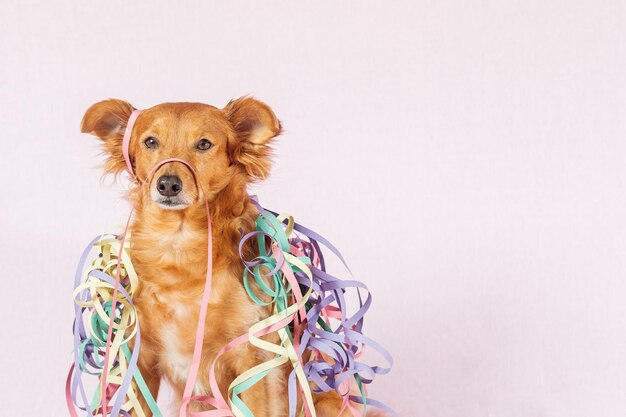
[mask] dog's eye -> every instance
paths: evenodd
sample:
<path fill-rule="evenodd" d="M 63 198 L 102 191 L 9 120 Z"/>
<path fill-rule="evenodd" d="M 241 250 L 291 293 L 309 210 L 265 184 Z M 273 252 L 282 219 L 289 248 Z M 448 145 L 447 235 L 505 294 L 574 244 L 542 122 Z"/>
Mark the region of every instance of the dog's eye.
<path fill-rule="evenodd" d="M 159 145 L 159 144 L 158 140 L 154 137 L 150 136 L 144 140 L 144 144 L 147 148 L 152 149 L 156 149 Z"/>
<path fill-rule="evenodd" d="M 209 149 L 213 146 L 213 143 L 207 139 L 203 138 L 196 144 L 196 149 L 201 151 L 205 151 Z"/>

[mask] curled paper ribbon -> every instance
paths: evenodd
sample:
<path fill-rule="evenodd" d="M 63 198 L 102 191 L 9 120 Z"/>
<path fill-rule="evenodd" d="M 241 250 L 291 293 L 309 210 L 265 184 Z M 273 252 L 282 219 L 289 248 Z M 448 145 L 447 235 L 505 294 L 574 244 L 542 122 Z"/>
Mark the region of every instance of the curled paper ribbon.
<path fill-rule="evenodd" d="M 251 299 L 259 305 L 272 305 L 272 315 L 251 327 L 249 332 L 233 340 L 219 351 L 209 370 L 211 396 L 185 396 L 179 416 L 202 417 L 255 417 L 241 398 L 241 394 L 265 377 L 271 370 L 289 362 L 292 368 L 289 380 L 289 416 L 295 416 L 298 393 L 302 396 L 305 415 L 315 416 L 313 393 L 335 390 L 344 398 L 343 409 L 348 408 L 354 416 L 364 415 L 366 405 L 377 407 L 395 415 L 386 405 L 367 397 L 366 387 L 377 375 L 387 373 L 392 363 L 391 357 L 382 347 L 362 334 L 364 316 L 371 303 L 371 297 L 365 285 L 355 280 L 342 280 L 327 273 L 321 245 L 325 246 L 345 264 L 342 255 L 323 237 L 295 222 L 292 216 L 276 214 L 259 207 L 260 214 L 256 222 L 256 230 L 243 236 L 239 244 L 244 269 L 243 284 Z M 68 380 L 68 403 L 76 417 L 75 406 L 89 414 L 127 415 L 134 408 L 143 417 L 138 401 L 139 393 L 143 394 L 152 413 L 157 417 L 162 416 L 136 365 L 140 343 L 140 328 L 132 298 L 138 279 L 126 250 L 130 242 L 110 236 L 94 239 L 81 258 L 76 277 L 75 365 Z M 274 358 L 250 369 L 237 377 L 229 387 L 227 400 L 221 396 L 215 374 L 215 365 L 223 354 L 247 342 L 274 354 Z M 102 380 L 95 395 L 89 400 L 82 381 L 83 374 L 102 376 L 106 343 L 118 262 L 121 279 L 110 348 L 108 400 L 115 399 L 111 407 L 97 407 L 101 400 Z M 369 366 L 358 360 L 365 345 L 375 348 L 387 362 L 388 366 Z M 347 290 L 355 290 L 360 301 L 358 310 L 350 316 L 346 300 Z M 255 240 L 259 255 L 251 260 L 243 259 L 243 246 L 250 240 Z M 193 413 L 188 411 L 190 401 L 199 401 L 213 406 L 213 410 Z M 273 332 L 279 333 L 280 344 L 270 343 L 260 337 Z M 87 266 L 86 260 L 93 247 L 99 256 Z M 349 390 L 355 385 L 360 395 L 355 395 Z M 190 380 L 193 388 L 198 369 Z M 133 338 L 135 343 L 132 350 L 128 344 Z M 358 404 L 363 404 L 363 415 L 359 409 Z M 134 390 L 133 379 L 139 391 Z M 202 332 L 197 340 L 202 341 Z M 255 293 L 253 287 L 262 293 Z"/>
<path fill-rule="evenodd" d="M 88 416 L 100 414 L 121 415 L 128 416 L 131 410 L 135 410 L 138 417 L 146 416 L 138 401 L 139 392 L 143 395 L 154 416 L 161 417 L 161 414 L 137 367 L 138 354 L 141 342 L 140 328 L 132 298 L 138 283 L 138 279 L 127 252 L 128 243 L 114 236 L 102 236 L 93 240 L 84 251 L 76 271 L 74 296 L 75 304 L 74 339 L 75 343 L 74 364 L 70 370 L 66 385 L 66 395 L 70 414 L 74 417 L 78 417 L 77 408 Z M 90 399 L 87 395 L 83 379 L 85 374 L 98 376 L 98 388 Z M 87 258 L 92 251 L 98 254 L 91 263 L 87 265 Z M 116 284 L 118 282 L 118 300 L 114 307 L 113 301 Z M 107 347 L 109 348 L 109 361 L 105 360 Z M 104 406 L 110 401 L 114 401 L 112 406 Z M 102 401 L 103 390 L 107 400 Z M 113 278 L 119 272 L 120 279 Z M 134 340 L 134 347 L 128 344 Z M 106 343 L 109 338 L 112 342 Z"/>
<path fill-rule="evenodd" d="M 262 207 L 254 200 L 260 213 L 256 223 L 257 231 L 244 236 L 240 248 L 246 239 L 257 236 L 259 253 L 264 253 L 265 244 L 273 248 L 275 256 L 278 248 L 284 254 L 274 257 L 284 275 L 288 277 L 290 266 L 296 282 L 288 279 L 285 288 L 287 299 L 297 300 L 301 292 L 306 294 L 305 301 L 306 316 L 294 315 L 293 338 L 297 347 L 297 355 L 304 368 L 308 383 L 312 383 L 314 392 L 337 391 L 344 399 L 344 408 L 349 408 L 353 415 L 361 415 L 354 404 L 363 404 L 363 414 L 367 404 L 382 409 L 394 416 L 394 411 L 380 402 L 367 398 L 365 385 L 371 383 L 375 376 L 387 373 L 392 365 L 392 357 L 383 347 L 362 334 L 364 317 L 371 304 L 371 296 L 363 283 L 355 280 L 342 280 L 327 273 L 320 244 L 330 250 L 343 264 L 350 271 L 340 252 L 321 235 L 295 222 L 293 217 L 284 214 L 280 216 Z M 378 352 L 387 362 L 387 366 L 370 366 L 358 360 L 363 349 L 366 345 Z M 293 370 L 289 378 L 290 417 L 295 415 L 297 389 L 306 393 L 310 384 L 296 386 L 297 368 Z M 358 296 L 360 304 L 356 312 L 349 316 L 345 293 L 352 288 Z M 262 276 L 258 268 L 253 270 L 258 286 L 271 296 L 274 291 L 262 285 Z M 258 265 L 259 258 L 251 262 L 243 261 L 247 271 Z M 303 266 L 294 269 L 287 260 L 298 259 Z M 353 381 L 361 395 L 352 395 L 349 390 Z M 246 287 L 252 299 L 258 303 L 260 299 Z M 304 363 L 305 351 L 310 351 L 309 359 Z M 367 296 L 363 302 L 363 291 Z"/>
<path fill-rule="evenodd" d="M 232 341 L 219 351 L 209 370 L 210 387 L 213 394 L 208 396 L 184 395 L 180 417 L 255 417 L 241 398 L 241 394 L 265 377 L 271 370 L 289 362 L 292 368 L 289 378 L 289 416 L 295 416 L 298 393 L 302 396 L 305 415 L 315 416 L 313 392 L 337 391 L 344 399 L 343 409 L 348 408 L 354 416 L 364 415 L 366 406 L 375 406 L 395 415 L 386 405 L 367 397 L 366 386 L 378 375 L 388 373 L 392 360 L 386 350 L 362 333 L 364 316 L 371 303 L 371 297 L 365 285 L 355 280 L 342 280 L 327 273 L 321 245 L 325 246 L 345 264 L 342 255 L 323 237 L 295 222 L 292 216 L 275 214 L 258 206 L 260 214 L 256 222 L 256 230 L 243 236 L 238 246 L 244 267 L 243 284 L 251 299 L 258 305 L 272 305 L 272 315 L 252 326 L 248 332 Z M 75 406 L 90 414 L 126 415 L 134 408 L 140 417 L 145 415 L 138 402 L 139 392 L 144 396 L 152 413 L 157 417 L 161 414 L 136 365 L 140 343 L 140 328 L 132 298 L 138 279 L 126 250 L 130 243 L 111 236 L 93 240 L 82 256 L 77 271 L 74 295 L 76 301 L 75 342 L 75 364 L 68 379 L 68 401 L 72 416 L 77 416 Z M 274 354 L 274 358 L 250 369 L 237 377 L 229 387 L 227 400 L 221 396 L 215 374 L 215 365 L 223 354 L 247 342 Z M 388 366 L 370 366 L 358 360 L 365 345 L 374 348 L 387 362 Z M 101 376 L 99 388 L 91 400 L 87 397 L 82 380 L 84 374 Z M 359 297 L 359 309 L 349 316 L 345 293 L 353 289 Z M 259 255 L 250 261 L 243 258 L 243 246 L 251 239 L 255 239 Z M 187 410 L 191 401 L 199 401 L 210 405 L 213 410 L 193 413 Z M 113 295 L 116 282 L 120 284 L 113 325 L 109 327 Z M 101 401 L 105 363 L 109 375 L 106 401 Z M 278 332 L 280 344 L 274 344 L 260 338 L 272 332 Z M 104 361 L 109 329 L 112 333 L 109 362 Z M 193 388 L 198 372 L 192 367 L 187 385 Z M 85 264 L 92 247 L 99 255 L 89 266 Z M 113 400 L 113 406 L 107 407 L 97 405 Z M 202 343 L 203 327 L 195 339 Z M 358 389 L 359 395 L 350 392 L 353 385 Z M 197 365 L 202 352 L 196 349 L 197 354 Z M 119 269 L 121 279 L 113 278 Z M 363 404 L 363 415 L 359 409 L 358 404 Z M 135 340 L 132 350 L 128 342 Z M 253 286 L 262 294 L 254 293 Z"/>

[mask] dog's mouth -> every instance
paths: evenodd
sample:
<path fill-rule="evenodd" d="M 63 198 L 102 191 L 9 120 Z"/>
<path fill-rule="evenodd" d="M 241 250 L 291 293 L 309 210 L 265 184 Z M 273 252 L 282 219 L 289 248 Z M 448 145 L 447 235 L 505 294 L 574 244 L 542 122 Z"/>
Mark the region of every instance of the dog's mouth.
<path fill-rule="evenodd" d="M 180 210 L 184 209 L 191 204 L 185 200 L 181 198 L 175 197 L 171 197 L 165 198 L 161 197 L 156 200 L 154 200 L 161 208 L 171 210 Z"/>
<path fill-rule="evenodd" d="M 150 195 L 152 201 L 157 204 L 160 208 L 168 210 L 182 210 L 186 208 L 192 204 L 184 193 L 172 196 L 164 196 L 159 193 L 155 188 L 152 188 Z"/>

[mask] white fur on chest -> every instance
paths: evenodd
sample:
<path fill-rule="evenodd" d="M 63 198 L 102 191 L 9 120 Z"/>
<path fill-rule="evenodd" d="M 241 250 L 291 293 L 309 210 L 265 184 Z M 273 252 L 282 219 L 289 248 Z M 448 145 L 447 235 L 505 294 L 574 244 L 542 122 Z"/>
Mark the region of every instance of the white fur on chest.
<path fill-rule="evenodd" d="M 158 302 L 159 308 L 167 309 L 170 319 L 159 324 L 157 331 L 161 340 L 160 367 L 165 371 L 165 375 L 175 384 L 186 384 L 192 359 L 192 349 L 188 346 L 183 346 L 183 341 L 194 344 L 202 297 L 202 293 L 192 300 L 180 293 L 185 291 L 184 281 L 177 277 L 172 276 L 171 280 L 179 280 L 181 287 L 180 292 L 164 294 L 157 291 L 153 292 L 154 299 Z M 195 395 L 207 395 L 210 389 L 197 380 L 193 391 Z M 211 305 L 221 299 L 219 292 L 213 286 L 210 296 L 211 303 L 208 308 L 211 312 Z"/>
<path fill-rule="evenodd" d="M 200 247 L 206 243 L 207 235 L 206 230 L 197 230 L 184 223 L 176 233 L 162 233 L 155 245 L 161 248 L 160 253 L 161 262 L 172 263 L 182 265 L 192 262 L 198 262 L 200 259 L 190 257 L 193 255 L 198 256 L 199 253 L 204 259 L 206 255 L 204 253 L 186 250 L 191 247 Z M 206 259 L 203 260 L 206 264 Z"/>
<path fill-rule="evenodd" d="M 171 311 L 175 316 L 174 320 L 163 324 L 163 326 L 160 330 L 162 345 L 161 357 L 160 359 L 162 368 L 166 371 L 166 375 L 176 384 L 186 384 L 193 355 L 189 349 L 182 349 L 180 342 L 183 335 L 179 335 L 180 327 L 176 325 L 176 321 L 180 319 L 185 320 L 198 320 L 190 312 L 198 310 L 191 308 L 188 304 L 178 303 L 170 306 Z M 207 388 L 203 386 L 201 382 L 197 380 L 193 392 L 194 395 L 204 395 L 208 393 Z"/>

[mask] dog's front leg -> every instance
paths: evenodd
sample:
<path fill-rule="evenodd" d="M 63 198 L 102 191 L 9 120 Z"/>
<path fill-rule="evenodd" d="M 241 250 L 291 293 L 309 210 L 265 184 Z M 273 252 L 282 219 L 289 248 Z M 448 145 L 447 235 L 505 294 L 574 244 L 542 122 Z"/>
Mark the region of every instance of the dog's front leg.
<path fill-rule="evenodd" d="M 255 417 L 286 417 L 288 413 L 285 388 L 279 370 L 273 370 L 261 380 L 240 394 L 240 398 L 251 411 Z M 228 361 L 237 376 L 259 364 L 275 357 L 271 352 L 263 351 L 247 343 L 232 352 Z"/>
<path fill-rule="evenodd" d="M 142 344 L 138 362 L 138 368 L 153 398 L 156 402 L 161 380 L 161 373 L 158 366 L 157 358 L 153 350 Z M 147 404 L 147 401 L 138 389 L 134 379 L 133 381 L 133 386 L 138 395 L 138 399 L 142 409 L 146 417 L 152 417 L 153 414 Z M 131 412 L 132 417 L 138 417 L 139 415 L 134 408 Z"/>
<path fill-rule="evenodd" d="M 340 414 L 339 413 L 343 404 L 343 398 L 335 391 L 327 391 L 329 392 L 315 393 L 314 392 L 313 397 L 316 413 L 318 417 L 350 417 L 352 414 L 346 406 L 345 410 Z"/>

